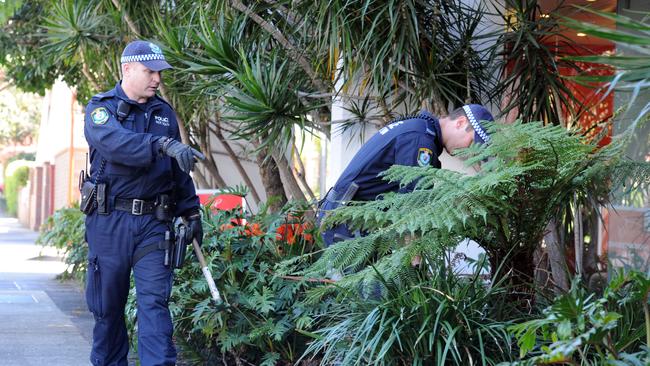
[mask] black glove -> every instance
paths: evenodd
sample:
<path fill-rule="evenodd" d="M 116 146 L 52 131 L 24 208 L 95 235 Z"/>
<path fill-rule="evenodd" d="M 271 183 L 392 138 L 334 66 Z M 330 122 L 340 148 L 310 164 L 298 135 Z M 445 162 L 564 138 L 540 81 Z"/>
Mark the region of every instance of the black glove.
<path fill-rule="evenodd" d="M 165 154 L 175 159 L 176 159 L 181 170 L 187 173 L 193 170 L 197 158 L 204 161 L 205 156 L 200 152 L 189 146 L 168 137 L 165 137 L 158 140 L 160 151 Z"/>
<path fill-rule="evenodd" d="M 185 217 L 189 231 L 187 235 L 191 243 L 195 238 L 201 247 L 203 240 L 203 231 L 202 227 L 201 216 L 199 212 L 195 212 Z"/>

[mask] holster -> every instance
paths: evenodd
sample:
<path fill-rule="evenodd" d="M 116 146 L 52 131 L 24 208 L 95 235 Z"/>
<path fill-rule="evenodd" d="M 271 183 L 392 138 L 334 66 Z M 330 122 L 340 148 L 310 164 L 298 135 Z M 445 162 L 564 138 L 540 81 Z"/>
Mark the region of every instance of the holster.
<path fill-rule="evenodd" d="M 187 247 L 189 243 L 189 231 L 186 226 L 180 218 L 178 218 L 174 227 L 174 231 L 167 230 L 165 233 L 164 240 L 157 243 L 146 246 L 137 250 L 134 254 L 132 260 L 133 266 L 142 258 L 153 251 L 160 250 L 164 250 L 164 254 L 163 265 L 167 267 L 171 266 L 172 269 L 182 268 L 185 259 Z"/>
<path fill-rule="evenodd" d="M 173 268 L 182 268 L 185 259 L 188 242 L 188 234 L 187 227 L 181 221 L 175 228 L 175 241 L 173 251 L 172 262 Z"/>
<path fill-rule="evenodd" d="M 106 190 L 107 188 L 105 183 L 98 183 L 98 179 L 102 174 L 105 168 L 106 160 L 102 159 L 101 163 L 94 181 L 91 181 L 91 176 L 82 169 L 79 176 L 78 184 L 80 192 L 80 209 L 84 214 L 89 215 L 99 206 L 99 214 L 108 214 L 107 209 L 107 194 Z M 87 160 L 88 156 L 86 153 L 86 167 L 88 162 Z"/>

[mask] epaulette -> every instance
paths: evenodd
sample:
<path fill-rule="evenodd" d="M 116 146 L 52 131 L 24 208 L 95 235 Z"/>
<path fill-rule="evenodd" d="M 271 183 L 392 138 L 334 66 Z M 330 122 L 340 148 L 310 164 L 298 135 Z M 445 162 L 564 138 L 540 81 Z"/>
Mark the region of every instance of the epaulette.
<path fill-rule="evenodd" d="M 428 126 L 427 122 L 433 124 L 431 125 L 435 125 L 436 121 L 434 118 L 427 113 L 426 113 L 421 112 L 417 114 L 415 118 L 418 118 L 425 121 L 425 132 L 435 137 L 437 137 L 437 135 L 435 131 L 428 128 Z"/>
<path fill-rule="evenodd" d="M 115 92 L 113 88 L 112 90 L 94 95 L 91 99 L 91 101 L 100 101 L 104 99 L 110 98 L 115 96 Z"/>

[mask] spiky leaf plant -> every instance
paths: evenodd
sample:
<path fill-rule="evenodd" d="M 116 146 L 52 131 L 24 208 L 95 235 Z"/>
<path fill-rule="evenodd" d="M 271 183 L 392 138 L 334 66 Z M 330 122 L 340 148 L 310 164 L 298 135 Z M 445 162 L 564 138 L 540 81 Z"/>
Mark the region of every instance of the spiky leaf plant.
<path fill-rule="evenodd" d="M 511 290 L 520 293 L 514 298 L 530 300 L 534 270 L 533 253 L 541 241 L 547 223 L 564 203 L 578 193 L 603 203 L 607 201 L 608 193 L 626 179 L 631 179 L 646 189 L 650 184 L 650 163 L 629 161 L 622 153 L 633 132 L 632 128 L 604 148 L 585 142 L 581 137 L 558 126 L 545 128 L 541 123 L 516 123 L 511 125 L 491 125 L 492 142 L 485 146 L 473 146 L 461 153 L 469 165 L 482 164 L 479 174 L 471 176 L 443 169 L 395 166 L 384 173 L 386 179 L 405 185 L 416 181 L 415 190 L 407 194 L 390 193 L 373 202 L 360 202 L 336 210 L 325 221 L 326 225 L 345 222 L 366 232 L 367 236 L 335 244 L 325 250 L 322 256 L 307 272 L 311 275 L 320 276 L 333 270 L 355 274 L 343 278 L 338 285 L 345 288 L 355 288 L 361 283 L 374 282 L 375 268 L 381 268 L 382 275 L 392 280 L 397 279 L 411 271 L 408 265 L 416 254 L 442 250 L 466 237 L 474 240 L 486 250 L 490 262 L 493 280 L 507 279 L 512 286 Z"/>
<path fill-rule="evenodd" d="M 507 328 L 511 321 L 500 321 L 505 288 L 497 283 L 487 286 L 480 278 L 480 264 L 473 276 L 462 276 L 444 267 L 444 257 L 439 254 L 424 257 L 422 261 L 430 267 L 407 284 L 390 280 L 379 275 L 374 287 L 382 283 L 387 287 L 386 297 L 381 300 L 374 295 L 369 298 L 355 296 L 355 290 L 343 302 L 347 306 L 338 306 L 316 319 L 324 323 L 322 327 L 314 331 L 315 339 L 310 345 L 304 357 L 315 355 L 322 357 L 321 364 L 362 365 L 493 365 L 501 361 L 512 360 L 512 340 Z"/>
<path fill-rule="evenodd" d="M 313 36 L 314 46 L 325 51 L 327 64 L 318 66 L 327 70 L 333 77 L 338 74 L 349 84 L 359 83 L 362 94 L 368 92 L 379 94 L 382 106 L 392 111 L 398 105 L 409 110 L 425 105 L 429 108 L 444 110 L 448 104 L 462 104 L 466 100 L 480 100 L 488 94 L 490 77 L 485 54 L 480 52 L 471 44 L 479 32 L 480 22 L 484 15 L 483 5 L 472 7 L 459 0 L 428 1 L 406 0 L 381 1 L 373 0 L 329 0 L 320 2 L 304 1 L 295 1 L 295 10 L 314 23 L 305 21 L 299 30 Z"/>
<path fill-rule="evenodd" d="M 502 115 L 512 114 L 525 122 L 542 121 L 546 124 L 559 125 L 566 125 L 565 116 L 575 117 L 581 110 L 589 107 L 571 91 L 563 75 L 567 70 L 580 71 L 580 67 L 575 61 L 559 57 L 568 54 L 573 54 L 580 51 L 580 46 L 563 34 L 555 9 L 547 14 L 542 13 L 541 2 L 534 0 L 506 0 L 504 1 L 491 1 L 492 7 L 500 20 L 496 32 L 487 36 L 496 42 L 492 48 L 496 56 L 494 60 L 499 75 L 492 91 L 495 99 L 503 101 Z"/>

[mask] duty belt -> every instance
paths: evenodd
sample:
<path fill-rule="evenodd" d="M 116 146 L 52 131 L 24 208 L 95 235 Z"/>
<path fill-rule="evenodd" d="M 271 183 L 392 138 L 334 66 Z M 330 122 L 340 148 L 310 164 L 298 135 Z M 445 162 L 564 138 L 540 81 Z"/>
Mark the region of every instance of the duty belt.
<path fill-rule="evenodd" d="M 150 201 L 138 199 L 131 199 L 115 198 L 115 202 L 114 209 L 117 210 L 129 212 L 133 215 L 153 214 L 155 212 L 156 204 L 155 200 Z"/>

